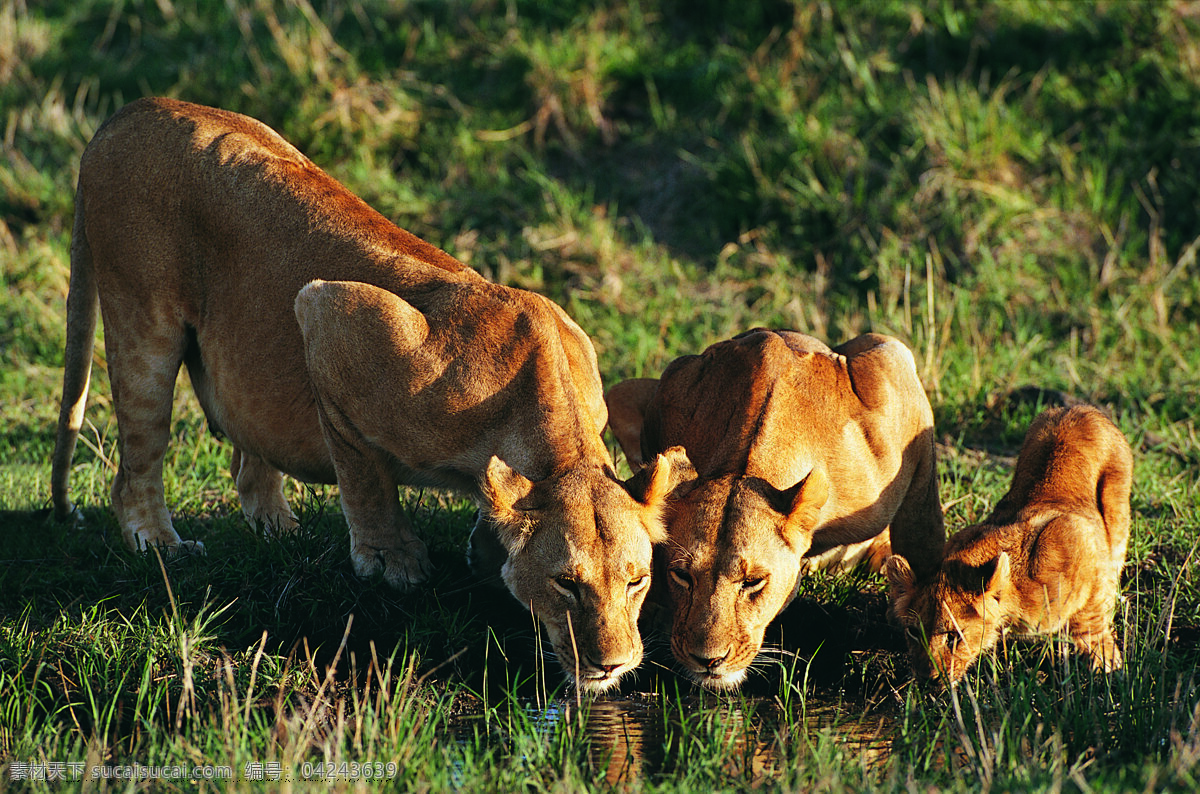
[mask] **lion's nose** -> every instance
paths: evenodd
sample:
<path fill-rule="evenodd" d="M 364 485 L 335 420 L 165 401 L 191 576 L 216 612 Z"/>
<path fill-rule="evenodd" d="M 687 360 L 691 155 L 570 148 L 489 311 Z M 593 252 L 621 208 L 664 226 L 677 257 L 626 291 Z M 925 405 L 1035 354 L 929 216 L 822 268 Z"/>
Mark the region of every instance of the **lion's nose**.
<path fill-rule="evenodd" d="M 704 657 L 694 653 L 690 654 L 693 659 L 698 664 L 708 670 L 713 670 L 728 658 L 729 653 L 727 651 L 719 656 Z"/>

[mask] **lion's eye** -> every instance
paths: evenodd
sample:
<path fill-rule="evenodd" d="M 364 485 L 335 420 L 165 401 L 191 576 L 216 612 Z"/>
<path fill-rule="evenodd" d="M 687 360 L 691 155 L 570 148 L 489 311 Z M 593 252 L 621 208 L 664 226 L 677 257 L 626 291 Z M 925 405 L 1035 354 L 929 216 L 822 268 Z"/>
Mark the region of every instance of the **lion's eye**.
<path fill-rule="evenodd" d="M 670 568 L 669 574 L 673 582 L 682 588 L 689 589 L 692 585 L 692 580 L 690 575 L 684 568 Z"/>
<path fill-rule="evenodd" d="M 761 591 L 765 586 L 767 579 L 764 575 L 764 577 L 751 577 L 744 580 L 742 584 L 742 591 L 748 595 L 752 595 Z"/>
<path fill-rule="evenodd" d="M 554 578 L 553 583 L 556 588 L 565 595 L 579 599 L 579 586 L 577 581 L 569 576 L 565 575 L 561 575 Z"/>
<path fill-rule="evenodd" d="M 650 579 L 649 575 L 642 575 L 642 576 L 635 578 L 628 583 L 628 590 L 632 593 L 641 589 L 649 583 Z"/>

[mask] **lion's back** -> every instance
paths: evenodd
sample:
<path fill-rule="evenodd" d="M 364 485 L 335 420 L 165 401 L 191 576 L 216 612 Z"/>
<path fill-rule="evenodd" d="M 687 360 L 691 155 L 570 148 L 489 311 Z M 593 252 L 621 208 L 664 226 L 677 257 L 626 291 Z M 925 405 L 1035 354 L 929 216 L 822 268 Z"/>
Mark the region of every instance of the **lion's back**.
<path fill-rule="evenodd" d="M 857 469 L 881 468 L 868 487 L 881 488 L 896 473 L 907 445 L 932 431 L 933 414 L 917 375 L 911 352 L 900 341 L 877 335 L 862 337 L 832 349 L 816 338 L 795 332 L 757 328 L 712 345 L 700 354 L 678 358 L 667 367 L 646 413 L 645 450 L 649 455 L 680 443 L 702 476 L 745 471 L 788 485 L 818 463 Z"/>
<path fill-rule="evenodd" d="M 400 295 L 424 295 L 443 283 L 484 282 L 480 276 L 438 248 L 397 227 L 328 175 L 267 125 L 240 114 L 169 99 L 147 98 L 130 103 L 105 122 L 90 142 L 81 161 L 76 207 L 78 239 L 73 242 L 73 264 L 94 272 L 100 302 L 114 346 L 128 348 L 158 338 L 162 360 L 182 356 L 187 363 L 205 412 L 240 448 L 258 454 L 285 471 L 307 478 L 326 478 L 315 409 L 304 365 L 301 337 L 293 311 L 294 298 L 305 283 L 318 279 L 366 282 Z M 317 473 L 306 463 L 321 458 Z"/>

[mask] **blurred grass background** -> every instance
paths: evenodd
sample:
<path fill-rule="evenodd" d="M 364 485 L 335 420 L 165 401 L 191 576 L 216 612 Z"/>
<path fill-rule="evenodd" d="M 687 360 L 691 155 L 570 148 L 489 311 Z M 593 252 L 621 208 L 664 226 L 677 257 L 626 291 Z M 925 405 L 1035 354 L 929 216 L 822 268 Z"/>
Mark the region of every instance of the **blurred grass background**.
<path fill-rule="evenodd" d="M 5 0 L 0 75 L 4 130 L 0 201 L 5 255 L 4 393 L 34 393 L 59 361 L 72 188 L 80 151 L 100 121 L 135 96 L 165 94 L 245 112 L 273 126 L 385 214 L 497 280 L 546 292 L 567 306 L 597 340 L 606 379 L 657 372 L 670 359 L 755 324 L 786 324 L 837 342 L 869 328 L 900 334 L 918 350 L 926 383 L 949 419 L 986 394 L 1019 379 L 1153 412 L 1164 425 L 1187 420 L 1189 402 L 1170 396 L 1199 381 L 1187 344 L 1199 316 L 1195 256 L 1200 226 L 1193 176 L 1200 165 L 1199 45 L 1196 3 L 906 3 L 725 3 L 275 2 L 17 2 Z"/>

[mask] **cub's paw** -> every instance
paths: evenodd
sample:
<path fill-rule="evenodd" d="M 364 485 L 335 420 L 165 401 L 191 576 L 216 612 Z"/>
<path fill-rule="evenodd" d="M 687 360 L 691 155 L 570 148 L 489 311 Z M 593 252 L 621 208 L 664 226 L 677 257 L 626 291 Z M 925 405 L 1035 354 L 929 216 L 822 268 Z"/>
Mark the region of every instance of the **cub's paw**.
<path fill-rule="evenodd" d="M 408 590 L 428 580 L 432 567 L 425 544 L 418 540 L 403 546 L 382 548 L 365 545 L 358 546 L 352 550 L 351 557 L 354 570 L 359 577 L 370 578 L 380 574 L 389 585 L 401 591 Z"/>

